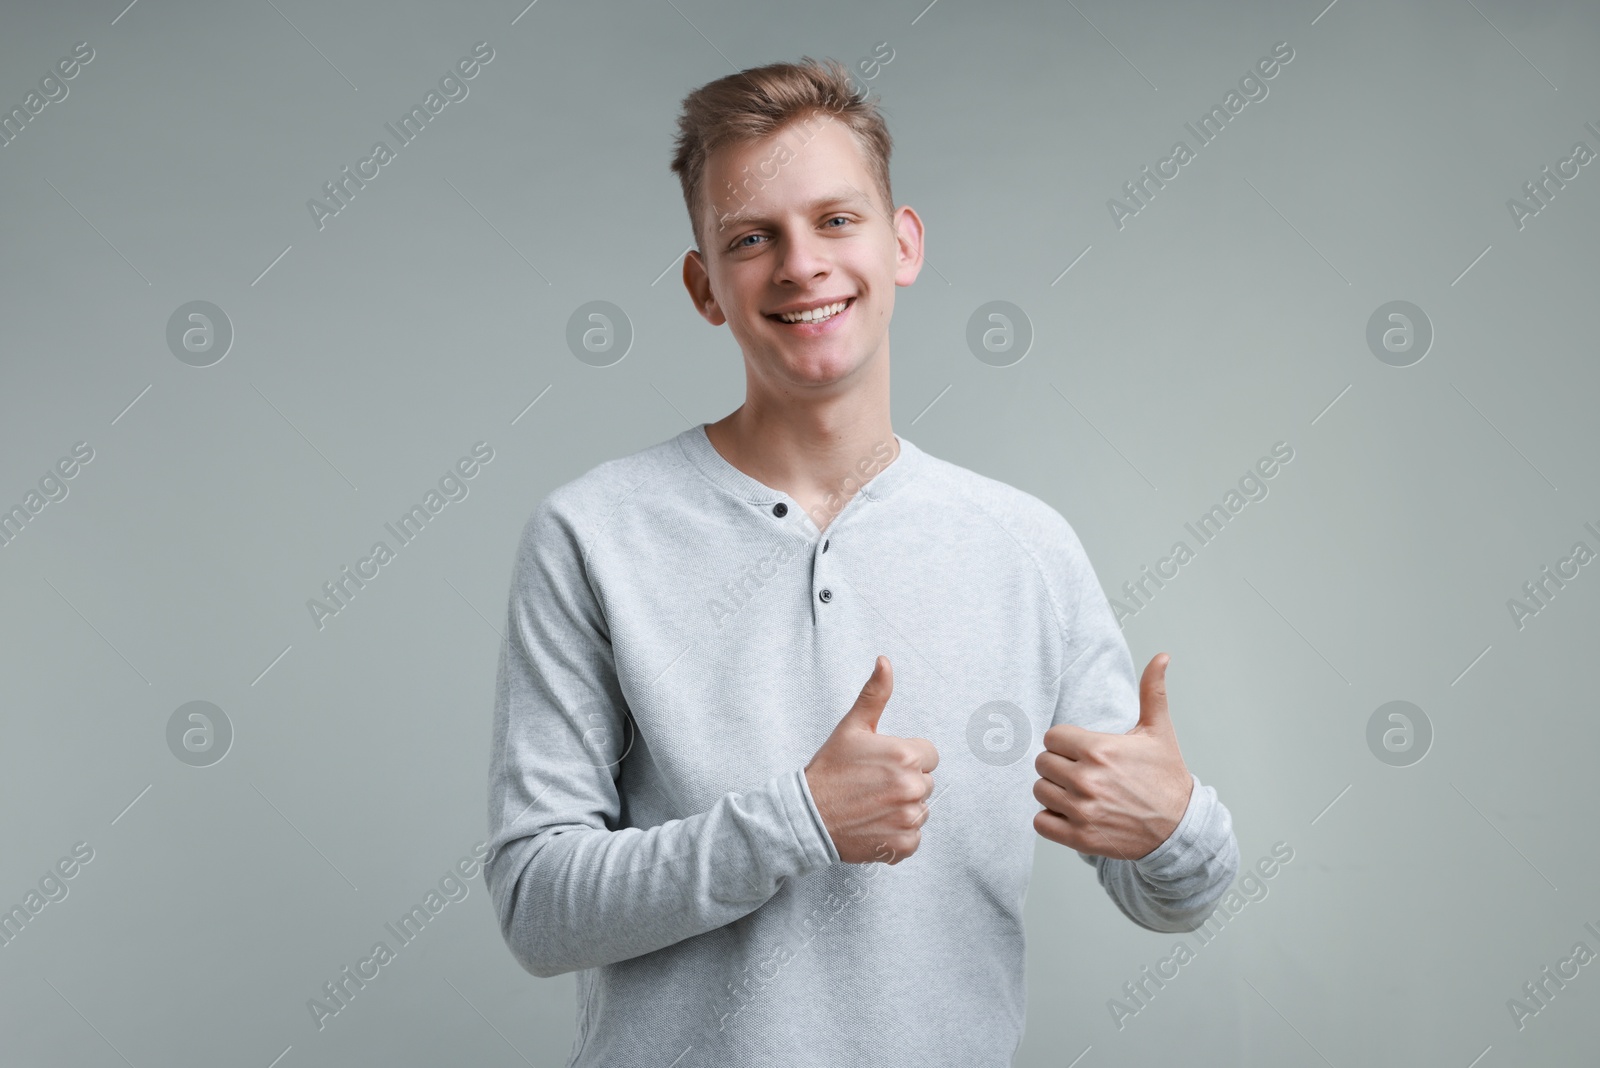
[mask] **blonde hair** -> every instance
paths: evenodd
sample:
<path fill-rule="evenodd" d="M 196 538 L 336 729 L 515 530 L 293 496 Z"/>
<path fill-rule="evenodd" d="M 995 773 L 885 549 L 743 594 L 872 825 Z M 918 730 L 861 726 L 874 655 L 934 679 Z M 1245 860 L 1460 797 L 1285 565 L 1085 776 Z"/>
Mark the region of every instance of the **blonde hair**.
<path fill-rule="evenodd" d="M 804 55 L 799 63 L 782 62 L 751 68 L 708 82 L 683 99 L 671 169 L 679 177 L 697 248 L 703 251 L 702 216 L 702 190 L 708 156 L 725 145 L 747 143 L 766 138 L 792 122 L 805 122 L 819 112 L 844 123 L 863 155 L 871 178 L 890 213 L 894 207 L 889 173 L 892 139 L 876 104 L 860 97 L 846 68 L 836 60 L 817 61 Z"/>

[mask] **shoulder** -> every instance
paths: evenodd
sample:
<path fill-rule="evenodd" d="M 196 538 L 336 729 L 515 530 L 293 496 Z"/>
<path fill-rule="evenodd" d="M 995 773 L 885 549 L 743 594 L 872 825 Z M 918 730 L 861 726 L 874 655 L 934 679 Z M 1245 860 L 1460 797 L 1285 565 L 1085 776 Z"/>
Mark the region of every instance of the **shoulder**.
<path fill-rule="evenodd" d="M 676 436 L 599 464 L 548 491 L 534 506 L 525 523 L 522 538 L 522 550 L 545 548 L 557 544 L 584 550 L 599 538 L 620 510 L 638 505 L 640 497 L 672 484 L 688 464 Z"/>
<path fill-rule="evenodd" d="M 960 516 L 952 520 L 958 536 L 993 542 L 997 551 L 1010 550 L 1018 555 L 1046 588 L 1060 622 L 1070 621 L 1087 582 L 1098 582 L 1082 543 L 1069 520 L 1056 506 L 1035 494 L 944 459 L 927 455 L 929 479 L 923 484 L 923 492 L 935 494 L 942 509 L 956 509 Z"/>
<path fill-rule="evenodd" d="M 970 513 L 1002 531 L 1020 547 L 1033 554 L 1082 553 L 1082 546 L 1071 524 L 1057 507 L 1033 493 L 944 459 L 925 453 L 929 478 L 926 489 L 945 497 L 958 507 L 965 506 Z"/>

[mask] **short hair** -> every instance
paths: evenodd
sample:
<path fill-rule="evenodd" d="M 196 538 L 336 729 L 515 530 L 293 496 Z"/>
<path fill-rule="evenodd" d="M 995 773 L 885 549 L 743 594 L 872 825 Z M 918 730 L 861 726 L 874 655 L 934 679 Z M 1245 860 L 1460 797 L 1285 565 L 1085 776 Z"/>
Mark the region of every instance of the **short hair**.
<path fill-rule="evenodd" d="M 876 103 L 859 95 L 847 69 L 835 59 L 818 62 L 804 55 L 798 63 L 780 62 L 752 68 L 711 81 L 687 95 L 683 100 L 671 170 L 679 177 L 697 248 L 703 250 L 701 195 L 708 156 L 725 145 L 760 141 L 790 124 L 822 112 L 843 122 L 864 156 L 870 176 L 890 213 L 894 208 L 889 172 L 892 138 Z"/>

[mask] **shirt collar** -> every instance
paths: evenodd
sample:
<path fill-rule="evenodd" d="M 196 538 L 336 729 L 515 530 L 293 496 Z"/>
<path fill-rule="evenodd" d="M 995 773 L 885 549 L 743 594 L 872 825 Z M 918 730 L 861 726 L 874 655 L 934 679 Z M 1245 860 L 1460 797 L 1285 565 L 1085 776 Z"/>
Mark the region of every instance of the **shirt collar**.
<path fill-rule="evenodd" d="M 678 434 L 677 439 L 685 455 L 716 485 L 740 499 L 751 503 L 765 504 L 792 500 L 787 494 L 766 485 L 728 462 L 710 442 L 705 430 L 706 424 L 702 423 Z M 859 494 L 872 501 L 885 500 L 914 477 L 924 465 L 926 454 L 910 441 L 896 434 L 900 449 L 899 454 L 888 465 L 877 470 L 859 489 Z M 863 458 L 871 464 L 876 462 L 876 456 Z"/>

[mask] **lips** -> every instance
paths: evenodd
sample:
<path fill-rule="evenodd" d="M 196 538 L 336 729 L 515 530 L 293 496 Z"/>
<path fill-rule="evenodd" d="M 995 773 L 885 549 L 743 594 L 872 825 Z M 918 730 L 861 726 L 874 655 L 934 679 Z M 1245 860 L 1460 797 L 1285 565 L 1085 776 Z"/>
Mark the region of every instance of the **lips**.
<path fill-rule="evenodd" d="M 806 321 L 791 323 L 785 321 L 777 315 L 767 313 L 766 318 L 788 331 L 804 337 L 820 336 L 833 330 L 843 321 L 849 317 L 857 299 L 853 296 L 845 299 L 845 307 L 826 320 L 820 321 Z"/>

